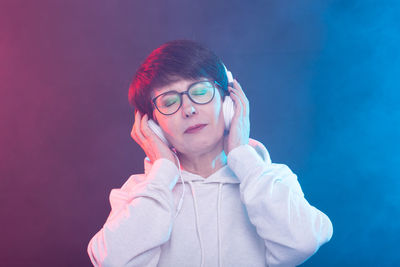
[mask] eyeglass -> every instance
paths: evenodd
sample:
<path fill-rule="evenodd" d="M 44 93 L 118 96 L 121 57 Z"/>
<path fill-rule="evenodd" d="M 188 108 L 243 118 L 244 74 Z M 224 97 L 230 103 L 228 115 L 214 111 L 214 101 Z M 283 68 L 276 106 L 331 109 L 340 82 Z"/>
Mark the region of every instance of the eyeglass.
<path fill-rule="evenodd" d="M 182 104 L 182 95 L 186 94 L 191 101 L 197 104 L 203 105 L 211 102 L 215 94 L 215 85 L 219 86 L 218 82 L 203 81 L 199 81 L 201 82 L 196 82 L 190 85 L 188 89 L 184 92 L 170 91 L 163 93 L 152 99 L 152 101 L 159 112 L 165 115 L 172 115 L 178 111 Z"/>

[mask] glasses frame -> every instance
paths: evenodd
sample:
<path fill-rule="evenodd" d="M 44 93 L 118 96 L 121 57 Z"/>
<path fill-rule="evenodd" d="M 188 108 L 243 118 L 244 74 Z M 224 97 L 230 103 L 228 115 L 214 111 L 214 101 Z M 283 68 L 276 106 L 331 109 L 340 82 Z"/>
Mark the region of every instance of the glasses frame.
<path fill-rule="evenodd" d="M 185 93 L 191 101 L 196 104 L 200 105 L 204 105 L 210 103 L 213 99 L 215 95 L 215 91 L 216 87 L 220 87 L 219 83 L 215 81 L 212 84 L 212 82 L 208 80 L 204 80 L 202 81 L 195 82 L 189 85 L 186 91 L 180 92 L 173 90 L 163 93 L 153 98 L 152 101 L 153 104 L 160 113 L 164 115 L 172 115 L 176 113 L 181 107 L 183 102 L 182 98 Z M 189 90 L 195 85 L 200 83 L 204 83 L 205 82 L 209 82 L 211 83 L 213 87 L 213 91 L 212 96 L 210 100 L 204 103 L 198 103 L 192 99 L 189 93 Z M 167 94 L 171 94 L 171 92 L 176 93 L 179 95 L 180 101 L 179 107 L 172 113 L 163 113 L 158 107 L 156 103 L 156 100 L 160 97 Z"/>

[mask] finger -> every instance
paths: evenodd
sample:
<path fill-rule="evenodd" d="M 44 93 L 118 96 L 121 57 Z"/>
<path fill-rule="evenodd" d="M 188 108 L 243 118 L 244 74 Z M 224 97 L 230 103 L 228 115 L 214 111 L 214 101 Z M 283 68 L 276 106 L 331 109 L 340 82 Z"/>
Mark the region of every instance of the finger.
<path fill-rule="evenodd" d="M 244 107 L 244 112 L 246 115 L 249 114 L 249 102 L 241 86 L 235 78 L 234 83 L 234 87 L 235 85 L 234 91 L 240 98 Z"/>
<path fill-rule="evenodd" d="M 232 90 L 230 96 L 234 103 L 235 109 L 234 116 L 237 117 L 241 116 L 243 111 L 243 104 L 239 96 Z"/>
<path fill-rule="evenodd" d="M 132 130 L 131 135 L 134 140 L 142 147 L 143 143 L 143 137 L 139 136 L 139 132 L 138 127 L 140 120 L 140 116 L 141 118 L 140 112 L 136 112 L 135 115 L 135 121 Z"/>
<path fill-rule="evenodd" d="M 243 107 L 244 105 L 244 101 L 238 91 L 233 89 L 233 87 L 230 91 L 231 94 L 230 95 L 235 97 L 237 99 L 236 103 L 237 101 L 239 105 Z"/>
<path fill-rule="evenodd" d="M 136 142 L 136 134 L 135 132 L 136 126 L 138 119 L 138 111 L 135 110 L 135 115 L 133 116 L 135 116 L 133 125 L 132 126 L 131 132 L 131 136 Z"/>
<path fill-rule="evenodd" d="M 142 133 L 140 127 L 141 127 L 141 123 L 142 117 L 140 113 L 141 112 L 137 112 L 135 117 L 134 130 L 135 134 L 139 141 L 139 144 L 142 144 L 145 140 L 145 138 Z"/>
<path fill-rule="evenodd" d="M 152 137 L 152 133 L 153 133 L 151 129 L 149 128 L 148 123 L 148 116 L 146 113 L 142 118 L 140 127 L 141 129 L 141 131 L 144 137 L 147 139 L 151 137 Z"/>
<path fill-rule="evenodd" d="M 237 80 L 235 79 L 233 84 L 234 86 L 234 90 L 239 93 L 237 94 L 240 95 L 244 100 L 248 102 L 248 100 L 241 86 Z"/>
<path fill-rule="evenodd" d="M 234 79 L 232 88 L 236 91 L 241 92 L 239 93 L 244 94 L 242 89 L 240 85 L 236 79 Z"/>

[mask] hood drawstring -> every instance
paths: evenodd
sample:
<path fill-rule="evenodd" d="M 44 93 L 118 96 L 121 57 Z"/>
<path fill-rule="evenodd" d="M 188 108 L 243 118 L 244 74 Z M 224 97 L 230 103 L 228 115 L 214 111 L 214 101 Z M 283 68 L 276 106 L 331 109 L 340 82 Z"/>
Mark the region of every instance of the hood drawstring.
<path fill-rule="evenodd" d="M 201 252 L 201 265 L 199 266 L 203 267 L 204 265 L 204 251 L 202 243 L 200 230 L 199 223 L 199 218 L 198 214 L 197 201 L 195 195 L 195 191 L 193 185 L 194 184 L 190 181 L 188 181 L 189 184 L 191 188 L 193 196 L 193 200 L 195 213 L 196 221 L 196 228 L 199 241 Z"/>
<path fill-rule="evenodd" d="M 221 249 L 222 251 L 221 245 L 222 241 L 221 239 L 220 222 L 220 215 L 221 193 L 223 184 L 221 183 L 219 183 L 218 197 L 218 201 L 217 206 L 218 204 L 217 217 L 217 224 L 218 242 L 218 266 L 220 267 L 222 266 Z"/>
<path fill-rule="evenodd" d="M 222 240 L 221 236 L 220 225 L 220 217 L 222 189 L 223 183 L 219 183 L 218 193 L 217 210 L 217 225 L 218 247 L 218 266 L 220 267 L 222 266 L 221 247 Z M 194 188 L 192 181 L 188 181 L 189 184 L 192 191 L 194 208 L 195 213 L 196 225 L 196 229 L 199 241 L 201 253 L 201 262 L 200 266 L 203 267 L 204 265 L 204 250 L 202 241 L 201 236 L 199 221 L 198 207 Z"/>
<path fill-rule="evenodd" d="M 179 159 L 175 153 L 173 153 L 178 163 L 179 176 L 181 180 L 182 186 L 182 194 L 179 202 L 178 205 L 175 217 L 174 218 L 176 219 L 182 207 L 184 197 L 185 193 L 185 184 L 182 175 L 181 170 L 180 163 Z"/>

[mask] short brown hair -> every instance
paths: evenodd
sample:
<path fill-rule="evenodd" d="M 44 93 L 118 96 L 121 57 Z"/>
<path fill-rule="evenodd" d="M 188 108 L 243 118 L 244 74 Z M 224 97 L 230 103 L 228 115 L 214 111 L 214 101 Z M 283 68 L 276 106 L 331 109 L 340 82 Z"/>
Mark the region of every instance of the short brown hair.
<path fill-rule="evenodd" d="M 151 102 L 151 96 L 152 90 L 157 87 L 162 87 L 172 83 L 181 79 L 192 79 L 207 78 L 218 82 L 226 95 L 228 83 L 226 73 L 222 61 L 210 50 L 204 46 L 194 41 L 188 40 L 175 40 L 166 43 L 151 52 L 151 53 L 145 60 L 138 69 L 130 86 L 128 97 L 130 104 L 143 114 L 148 114 L 149 118 L 152 118 L 153 110 L 153 106 Z"/>

